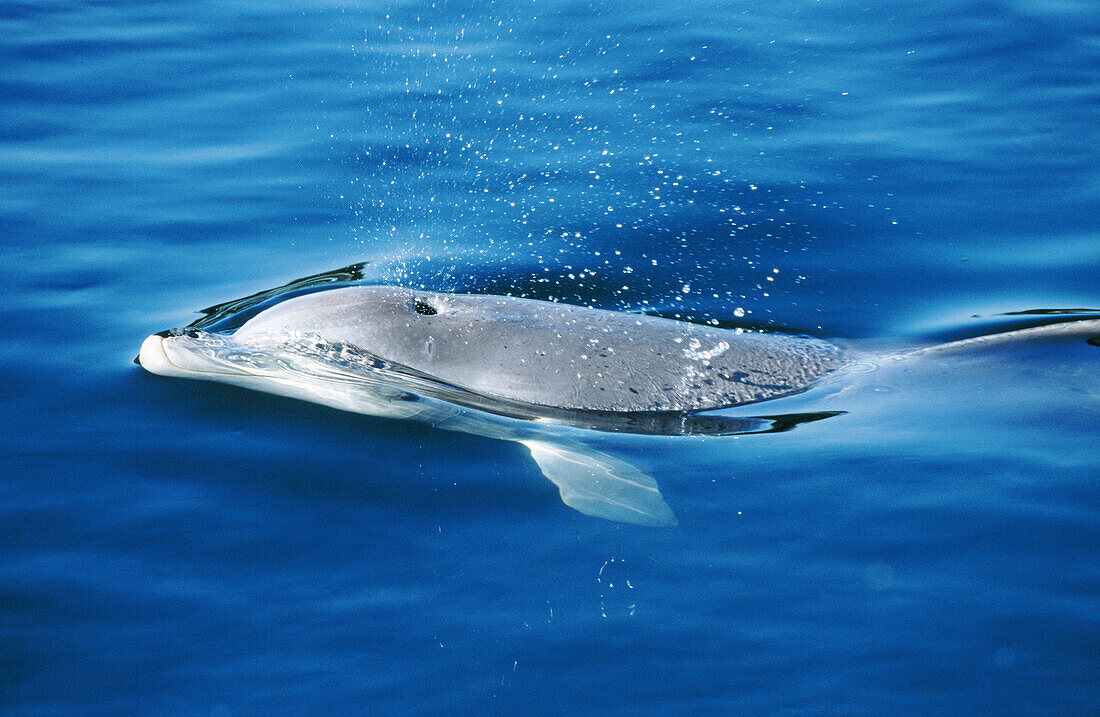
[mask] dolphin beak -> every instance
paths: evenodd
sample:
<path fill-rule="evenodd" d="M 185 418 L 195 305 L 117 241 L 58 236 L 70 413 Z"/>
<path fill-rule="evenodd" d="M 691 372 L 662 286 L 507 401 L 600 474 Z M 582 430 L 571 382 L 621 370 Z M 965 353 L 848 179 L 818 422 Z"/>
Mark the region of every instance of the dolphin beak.
<path fill-rule="evenodd" d="M 235 364 L 232 352 L 225 351 L 226 343 L 215 336 L 179 329 L 151 334 L 142 343 L 136 363 L 150 372 L 161 376 L 213 379 L 212 375 L 255 375 L 254 366 Z"/>
<path fill-rule="evenodd" d="M 146 344 L 148 344 L 150 339 L 157 337 L 167 337 L 171 335 L 171 330 L 166 330 L 164 331 L 158 332 L 147 338 L 143 344 L 142 349 L 144 350 Z M 143 365 L 141 360 L 142 356 L 140 350 L 138 355 L 133 358 L 133 363 L 137 365 Z M 161 349 L 161 350 L 163 354 L 163 349 Z"/>
<path fill-rule="evenodd" d="M 178 373 L 178 369 L 168 358 L 163 346 L 165 332 L 148 336 L 142 344 L 139 354 L 135 359 L 136 363 L 152 373 L 162 375 L 173 375 Z"/>

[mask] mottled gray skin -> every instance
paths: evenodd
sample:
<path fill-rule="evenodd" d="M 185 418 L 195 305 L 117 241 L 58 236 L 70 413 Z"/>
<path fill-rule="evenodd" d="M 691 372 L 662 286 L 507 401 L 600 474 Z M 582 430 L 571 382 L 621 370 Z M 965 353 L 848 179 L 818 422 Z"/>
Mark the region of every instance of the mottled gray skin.
<path fill-rule="evenodd" d="M 740 332 L 654 317 L 510 297 L 445 294 L 382 286 L 339 288 L 290 299 L 264 311 L 239 328 L 233 338 L 243 343 L 266 336 L 321 333 L 326 341 L 350 344 L 372 354 L 477 393 L 539 406 L 609 412 L 693 411 L 725 407 L 777 398 L 804 390 L 810 383 L 844 363 L 838 348 L 819 340 L 775 334 Z"/>

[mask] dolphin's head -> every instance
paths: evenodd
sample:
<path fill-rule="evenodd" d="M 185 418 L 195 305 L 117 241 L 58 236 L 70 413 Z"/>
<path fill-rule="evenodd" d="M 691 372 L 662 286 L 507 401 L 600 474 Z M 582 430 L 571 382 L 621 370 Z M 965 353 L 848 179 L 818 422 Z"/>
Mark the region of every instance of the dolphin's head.
<path fill-rule="evenodd" d="M 442 301 L 434 295 L 396 287 L 374 286 L 313 293 L 281 301 L 255 315 L 230 334 L 187 327 L 158 332 L 144 340 L 136 362 L 154 374 L 216 379 L 220 375 L 255 374 L 267 364 L 273 363 L 272 354 L 284 352 L 311 352 L 322 344 L 349 343 L 384 354 L 402 354 L 418 324 L 440 312 Z"/>
<path fill-rule="evenodd" d="M 213 381 L 314 402 L 364 414 L 406 417 L 421 409 L 408 389 L 409 377 L 394 378 L 384 362 L 349 345 L 325 341 L 320 335 L 289 330 L 284 334 L 261 332 L 238 341 L 236 335 L 225 335 L 192 328 L 182 328 L 157 333 L 145 338 L 136 362 L 151 373 L 163 376 Z"/>

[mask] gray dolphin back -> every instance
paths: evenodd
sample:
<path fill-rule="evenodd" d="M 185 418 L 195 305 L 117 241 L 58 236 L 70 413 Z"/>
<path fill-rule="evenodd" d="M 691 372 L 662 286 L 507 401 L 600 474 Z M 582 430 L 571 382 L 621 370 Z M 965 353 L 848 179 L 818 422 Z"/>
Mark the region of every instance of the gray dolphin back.
<path fill-rule="evenodd" d="M 621 412 L 692 411 L 731 406 L 780 397 L 804 390 L 815 379 L 839 367 L 845 361 L 836 346 L 815 339 L 713 328 L 675 320 L 511 297 L 433 293 L 395 287 L 361 286 L 329 290 L 293 298 L 261 312 L 238 329 L 234 338 L 245 343 L 268 336 L 276 339 L 288 333 L 353 345 L 376 356 L 483 395 L 540 406 L 580 410 Z"/>

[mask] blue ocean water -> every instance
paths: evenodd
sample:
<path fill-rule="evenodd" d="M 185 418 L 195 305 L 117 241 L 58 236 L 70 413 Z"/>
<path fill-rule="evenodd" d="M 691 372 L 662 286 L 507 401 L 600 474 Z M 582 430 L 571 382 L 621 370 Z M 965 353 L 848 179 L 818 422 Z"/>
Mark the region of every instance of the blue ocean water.
<path fill-rule="evenodd" d="M 130 362 L 146 334 L 190 322 L 203 307 L 359 261 L 374 281 L 443 290 L 500 293 L 802 332 L 867 348 L 917 346 L 1050 319 L 1034 310 L 1100 309 L 1100 14 L 1091 2 L 644 2 L 509 0 L 472 5 L 453 2 L 6 2 L 0 5 L 0 258 L 3 433 L 0 490 L 0 710 L 5 714 L 601 713 L 1094 714 L 1100 710 L 1100 406 L 1099 349 L 1082 342 L 1034 342 L 880 371 L 828 400 L 845 414 L 782 433 L 720 438 L 600 436 L 597 443 L 652 473 L 680 523 L 658 530 L 594 519 L 569 510 L 517 444 L 351 414 L 217 385 L 155 378 Z M 811 393 L 774 408 L 792 410 L 819 400 Z"/>

